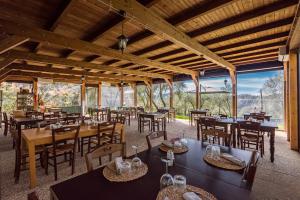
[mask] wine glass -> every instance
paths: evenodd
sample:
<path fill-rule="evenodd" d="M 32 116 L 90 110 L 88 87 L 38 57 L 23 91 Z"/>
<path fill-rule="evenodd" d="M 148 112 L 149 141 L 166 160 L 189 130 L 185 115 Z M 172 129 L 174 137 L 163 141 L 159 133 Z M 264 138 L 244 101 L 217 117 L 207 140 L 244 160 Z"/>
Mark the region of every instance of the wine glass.
<path fill-rule="evenodd" d="M 185 133 L 186 135 L 185 130 L 182 131 L 182 136 L 180 140 L 181 143 L 186 146 L 187 144 L 188 143 L 186 138 L 185 137 Z"/>
<path fill-rule="evenodd" d="M 132 145 L 132 147 L 135 151 L 135 156 L 132 160 L 132 167 L 133 167 L 137 168 L 141 166 L 142 163 L 140 158 L 137 156 L 138 150 L 138 145 Z"/>
<path fill-rule="evenodd" d="M 169 186 L 174 185 L 174 180 L 171 174 L 168 173 L 168 164 L 169 160 L 162 158 L 161 161 L 165 163 L 166 171 L 161 177 L 160 182 L 160 189 L 162 189 Z"/>
<path fill-rule="evenodd" d="M 176 186 L 180 191 L 184 192 L 184 191 L 186 188 L 186 177 L 182 175 L 175 175 L 174 178 L 174 186 Z"/>

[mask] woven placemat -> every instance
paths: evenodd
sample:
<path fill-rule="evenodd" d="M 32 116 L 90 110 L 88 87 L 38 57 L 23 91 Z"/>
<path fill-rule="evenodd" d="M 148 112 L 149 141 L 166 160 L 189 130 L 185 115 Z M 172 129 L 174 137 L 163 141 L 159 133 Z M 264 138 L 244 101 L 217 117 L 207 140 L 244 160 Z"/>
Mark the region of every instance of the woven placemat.
<path fill-rule="evenodd" d="M 206 155 L 204 155 L 203 159 L 208 163 L 216 167 L 218 167 L 224 169 L 231 170 L 235 170 L 233 171 L 238 170 L 236 171 L 242 170 L 246 167 L 244 166 L 242 166 L 235 164 L 232 162 L 221 157 L 220 156 L 220 160 L 216 160 Z"/>
<path fill-rule="evenodd" d="M 189 150 L 187 146 L 183 145 L 180 147 L 169 147 L 163 144 L 161 144 L 159 148 L 161 151 L 168 152 L 168 150 L 171 150 L 175 153 L 173 154 L 178 154 L 187 152 Z"/>
<path fill-rule="evenodd" d="M 170 186 L 163 189 L 158 193 L 156 200 L 163 200 L 167 197 L 171 200 L 183 200 L 183 194 L 186 192 L 195 192 L 201 199 L 210 200 L 217 200 L 217 198 L 213 195 L 210 193 L 206 191 L 201 188 L 192 186 L 191 185 L 187 185 L 186 189 L 183 191 L 177 187 L 175 186 Z"/>
<path fill-rule="evenodd" d="M 113 162 L 109 164 L 103 169 L 103 174 L 106 179 L 112 182 L 126 182 L 134 180 L 139 178 L 147 174 L 148 170 L 148 168 L 146 164 L 142 162 L 142 164 L 140 167 L 136 168 L 132 168 L 131 171 L 125 173 L 119 174 L 116 173 L 116 167 L 114 162 Z M 132 161 L 130 160 L 125 160 L 130 162 Z"/>

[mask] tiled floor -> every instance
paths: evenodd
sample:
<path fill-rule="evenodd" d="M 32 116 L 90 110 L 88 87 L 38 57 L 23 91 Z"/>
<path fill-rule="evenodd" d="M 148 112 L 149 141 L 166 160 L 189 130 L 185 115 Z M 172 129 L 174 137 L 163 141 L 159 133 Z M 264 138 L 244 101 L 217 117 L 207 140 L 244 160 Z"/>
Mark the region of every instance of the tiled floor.
<path fill-rule="evenodd" d="M 267 137 L 265 146 L 266 152 L 264 158 L 260 159 L 255 181 L 253 186 L 251 198 L 254 199 L 274 199 L 287 200 L 300 199 L 300 190 L 298 189 L 300 185 L 300 154 L 294 151 L 289 150 L 289 144 L 286 140 L 285 132 L 276 132 L 275 157 L 275 162 L 271 163 L 269 160 L 269 150 L 268 139 Z M 1 134 L 0 139 L 0 169 L 1 199 L 10 200 L 19 200 L 26 199 L 26 194 L 30 191 L 28 188 L 29 182 L 28 171 L 21 172 L 20 183 L 18 184 L 14 184 L 13 174 L 14 168 L 14 151 L 12 150 L 11 137 L 3 137 Z M 131 144 L 137 143 L 142 146 L 141 150 L 146 149 L 146 142 L 145 137 L 146 133 L 141 134 L 137 132 L 136 120 L 130 126 L 126 128 L 127 153 L 128 155 L 132 154 Z M 54 182 L 53 172 L 51 168 L 47 177 L 40 167 L 37 171 L 38 177 L 38 187 L 34 190 L 36 190 L 41 199 L 49 199 L 49 186 L 56 182 Z M 167 125 L 168 134 L 169 138 L 178 136 L 184 129 L 187 137 L 196 138 L 196 128 L 188 125 L 186 121 L 177 120 L 176 123 L 172 122 Z M 71 168 L 66 165 L 62 165 L 59 169 L 59 182 L 71 177 L 70 176 Z M 73 176 L 86 172 L 84 160 L 79 154 L 76 158 L 76 174 Z"/>

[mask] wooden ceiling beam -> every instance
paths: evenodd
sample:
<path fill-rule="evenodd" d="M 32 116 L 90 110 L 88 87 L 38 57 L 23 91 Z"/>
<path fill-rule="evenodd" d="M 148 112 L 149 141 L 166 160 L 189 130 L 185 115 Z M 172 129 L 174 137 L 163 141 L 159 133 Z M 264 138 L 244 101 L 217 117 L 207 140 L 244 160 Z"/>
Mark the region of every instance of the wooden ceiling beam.
<path fill-rule="evenodd" d="M 109 79 L 117 80 L 122 81 L 128 81 L 130 82 L 135 81 L 139 81 L 150 80 L 146 78 L 137 77 L 121 76 L 104 74 L 100 72 L 91 72 L 75 70 L 58 68 L 48 67 L 49 66 L 45 67 L 31 65 L 17 64 L 13 64 L 9 66 L 6 68 L 17 70 L 28 71 L 43 72 L 59 74 L 72 75 L 84 76 L 89 77 L 95 77 Z"/>
<path fill-rule="evenodd" d="M 78 0 L 66 0 L 68 1 L 63 1 L 63 9 L 59 13 L 57 17 L 52 24 L 48 30 L 54 32 L 56 31 L 58 26 L 62 21 L 70 12 L 71 9 L 77 4 Z M 43 42 L 39 43 L 38 44 L 34 50 L 34 52 L 38 52 L 42 46 Z"/>
<path fill-rule="evenodd" d="M 6 67 L 15 61 L 15 59 L 10 57 L 5 58 L 4 60 L 0 61 L 0 70 L 4 69 Z"/>
<path fill-rule="evenodd" d="M 94 42 L 98 40 L 104 35 L 108 33 L 114 29 L 116 27 L 128 22 L 130 20 L 119 15 L 115 15 L 106 20 L 106 22 L 99 27 L 92 36 L 89 36 L 86 38 L 82 40 L 85 40 L 93 43 Z M 144 7 L 150 7 L 154 5 L 160 1 L 161 0 L 149 0 L 145 1 L 145 0 L 140 2 L 144 5 L 146 6 Z M 72 50 L 68 53 L 67 52 L 66 58 L 68 58 L 77 52 Z M 88 62 L 91 62 L 95 60 L 101 56 L 95 56 Z"/>
<path fill-rule="evenodd" d="M 70 38 L 35 27 L 24 26 L 23 24 L 10 22 L 2 19 L 0 19 L 0 29 L 5 32 L 12 34 L 17 34 L 24 37 L 28 37 L 32 40 L 40 42 L 47 42 L 53 44 L 58 45 L 65 48 L 70 49 L 86 52 L 92 54 L 102 55 L 110 57 L 128 61 L 136 64 L 149 66 L 179 73 L 191 75 L 192 74 L 196 74 L 197 72 L 174 66 L 160 62 L 154 61 L 149 59 L 136 56 L 132 54 L 125 53 L 112 49 L 94 44 L 84 41 L 78 39 L 74 39 Z"/>
<path fill-rule="evenodd" d="M 15 35 L 8 35 L 6 36 L 2 39 L 0 41 L 0 54 L 4 53 L 9 50 L 26 42 L 30 40 L 29 39 L 28 37 L 24 37 Z"/>
<path fill-rule="evenodd" d="M 297 6 L 296 14 L 291 28 L 289 36 L 287 43 L 287 46 L 292 50 L 300 49 L 300 16 L 300 0 Z"/>
<path fill-rule="evenodd" d="M 111 71 L 117 73 L 132 74 L 130 75 L 144 76 L 154 78 L 170 78 L 170 76 L 168 75 L 159 74 L 151 73 L 147 73 L 136 70 L 129 70 L 116 67 L 106 66 L 82 61 L 78 61 L 50 56 L 38 54 L 27 52 L 11 50 L 11 51 L 6 53 L 4 56 L 20 60 L 33 61 L 34 61 L 47 64 L 52 64 L 70 67 L 77 67 L 85 69 L 96 69 L 102 71 Z M 143 79 L 142 76 L 141 79 Z"/>
<path fill-rule="evenodd" d="M 104 55 L 113 58 L 124 60 L 141 65 L 152 66 L 150 67 L 158 68 L 179 73 L 191 75 L 192 74 L 196 74 L 197 72 L 190 70 L 159 62 L 133 55 L 134 54 L 125 53 L 109 48 L 90 43 L 82 40 L 77 39 L 73 39 L 54 33 L 41 29 L 34 27 L 30 27 L 22 25 L 24 24 L 15 23 L 0 19 L 0 29 L 3 29 L 3 31 L 12 34 L 18 34 L 24 37 L 28 37 L 32 40 L 40 42 L 42 41 L 57 45 L 69 49 L 86 52 L 91 54 Z"/>
<path fill-rule="evenodd" d="M 217 64 L 226 69 L 235 71 L 235 67 L 230 63 L 217 55 L 204 46 L 200 44 L 197 40 L 191 38 L 178 28 L 175 27 L 162 18 L 157 14 L 151 10 L 146 8 L 134 0 L 123 1 L 113 0 L 101 0 L 110 5 L 116 9 L 125 11 L 127 15 L 133 17 L 153 32 L 164 37 L 178 45 L 200 56 L 202 56 L 206 59 Z"/>
<path fill-rule="evenodd" d="M 270 13 L 274 12 L 281 9 L 285 9 L 286 8 L 294 5 L 297 4 L 297 0 L 291 0 L 289 1 L 281 0 L 270 5 L 259 8 L 242 14 L 237 17 L 237 16 L 232 17 L 219 22 L 217 22 L 206 27 L 204 27 L 195 31 L 190 32 L 186 33 L 193 38 L 203 34 L 215 31 L 219 29 L 225 28 L 225 27 L 240 23 L 251 19 L 257 17 Z M 161 42 L 143 49 L 133 52 L 134 55 L 141 55 L 172 45 L 173 43 L 169 41 L 164 41 L 162 42 Z M 132 38 L 138 37 L 144 39 L 142 36 L 133 36 Z M 186 51 L 183 49 L 177 51 L 181 52 Z M 134 40 L 133 38 L 134 43 L 140 41 L 138 40 Z M 134 44 L 129 42 L 129 44 L 127 45 Z M 208 5 L 205 6 L 208 7 Z"/>
<path fill-rule="evenodd" d="M 38 72 L 26 72 L 18 70 L 12 70 L 9 74 L 10 76 L 14 76 L 31 77 L 40 78 L 57 79 L 65 79 L 70 80 L 81 81 L 82 76 L 66 75 L 53 74 Z M 98 82 L 100 81 L 112 83 L 119 83 L 119 81 L 114 81 L 109 79 L 86 77 L 87 82 L 92 81 Z"/>

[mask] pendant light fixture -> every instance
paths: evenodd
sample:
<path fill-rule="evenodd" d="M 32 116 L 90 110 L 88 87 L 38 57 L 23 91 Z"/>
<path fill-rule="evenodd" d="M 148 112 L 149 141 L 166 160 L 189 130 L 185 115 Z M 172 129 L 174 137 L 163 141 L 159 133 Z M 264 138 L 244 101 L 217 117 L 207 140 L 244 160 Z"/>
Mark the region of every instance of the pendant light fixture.
<path fill-rule="evenodd" d="M 123 53 L 127 46 L 128 39 L 124 34 L 124 21 L 126 20 L 123 20 L 122 27 L 122 35 L 118 37 L 118 46 L 119 48 L 122 52 Z M 126 13 L 125 11 L 121 11 L 120 13 L 125 19 Z"/>

